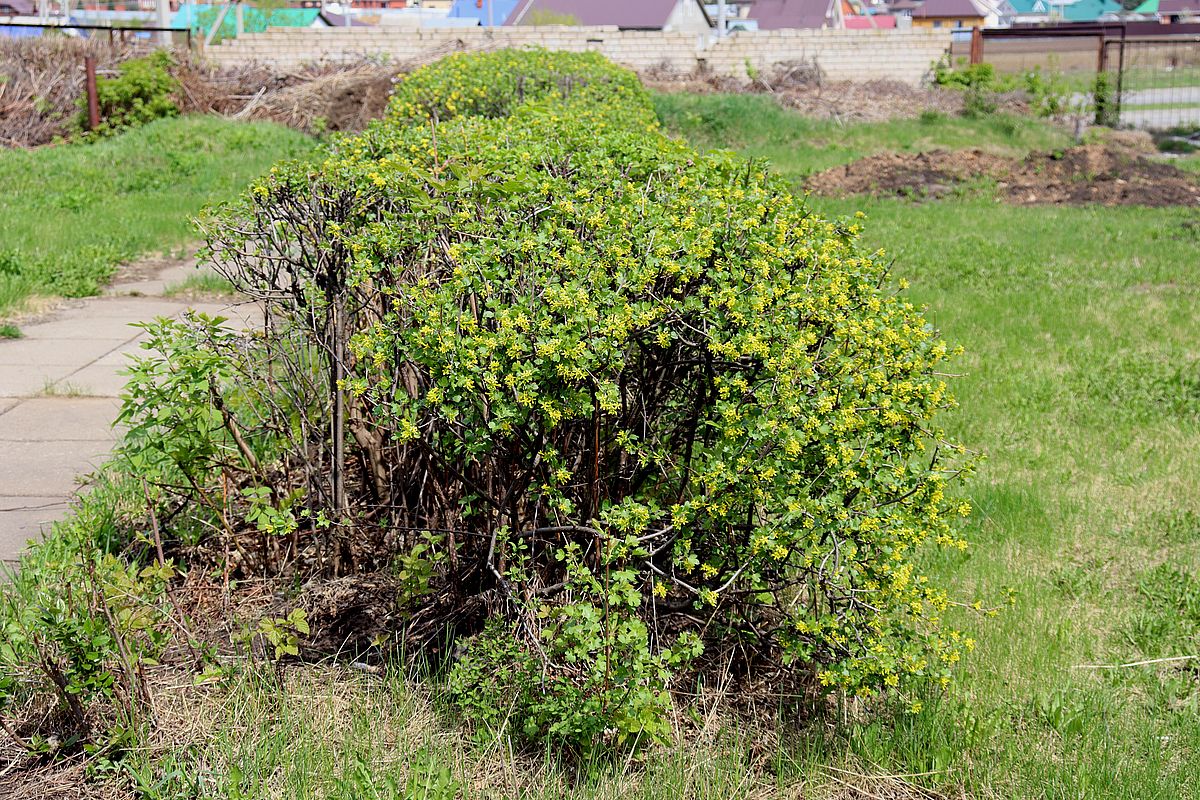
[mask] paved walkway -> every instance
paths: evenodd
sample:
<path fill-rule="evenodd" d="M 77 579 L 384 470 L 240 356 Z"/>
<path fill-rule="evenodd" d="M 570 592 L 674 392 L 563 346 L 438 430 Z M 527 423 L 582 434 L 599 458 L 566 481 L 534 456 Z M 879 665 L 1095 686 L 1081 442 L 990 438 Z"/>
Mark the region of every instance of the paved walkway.
<path fill-rule="evenodd" d="M 157 279 L 115 285 L 104 295 L 52 314 L 46 321 L 21 326 L 23 339 L 0 340 L 0 561 L 15 562 L 28 540 L 65 515 L 80 479 L 106 458 L 116 438 L 112 425 L 119 408 L 119 393 L 125 379 L 118 373 L 126 366 L 128 354 L 139 352 L 144 333 L 130 324 L 163 316 L 176 316 L 189 307 L 235 318 L 240 310 L 221 303 L 198 303 L 162 297 L 164 286 L 178 282 L 196 271 L 189 263 L 166 268 Z"/>

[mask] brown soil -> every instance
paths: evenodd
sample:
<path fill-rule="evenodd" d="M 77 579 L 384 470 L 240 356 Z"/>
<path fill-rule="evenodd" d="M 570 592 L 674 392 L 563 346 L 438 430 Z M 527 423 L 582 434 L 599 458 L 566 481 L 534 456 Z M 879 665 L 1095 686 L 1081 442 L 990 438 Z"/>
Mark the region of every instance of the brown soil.
<path fill-rule="evenodd" d="M 883 153 L 813 175 L 805 184 L 815 194 L 830 196 L 868 195 L 939 198 L 980 179 L 996 181 L 998 196 L 1013 205 L 1062 204 L 1138 205 L 1155 207 L 1200 205 L 1200 180 L 1170 165 L 1152 160 L 1131 148 L 1108 143 L 1083 145 L 1056 152 L 1032 154 L 1022 160 L 1011 159 L 976 150 L 934 151 L 923 153 Z"/>

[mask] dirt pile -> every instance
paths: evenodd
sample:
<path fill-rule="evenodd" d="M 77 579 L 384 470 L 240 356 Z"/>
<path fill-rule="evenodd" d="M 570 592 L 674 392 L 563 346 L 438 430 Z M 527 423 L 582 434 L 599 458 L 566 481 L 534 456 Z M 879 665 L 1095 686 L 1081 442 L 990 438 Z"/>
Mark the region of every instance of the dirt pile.
<path fill-rule="evenodd" d="M 815 174 L 806 181 L 806 187 L 815 194 L 840 197 L 853 195 L 939 197 L 952 193 L 964 184 L 982 177 L 997 177 L 1010 169 L 1012 162 L 1008 159 L 978 150 L 949 151 L 935 150 L 921 153 L 901 153 L 885 152 Z"/>
<path fill-rule="evenodd" d="M 318 64 L 287 72 L 276 72 L 262 65 L 216 69 L 190 59 L 178 68 L 184 110 L 189 112 L 216 113 L 236 118 L 269 120 L 311 133 L 326 131 L 359 131 L 383 112 L 400 68 L 375 64 Z"/>
<path fill-rule="evenodd" d="M 868 195 L 937 198 L 985 182 L 994 182 L 998 198 L 1019 205 L 1060 204 L 1141 205 L 1155 207 L 1200 205 L 1200 180 L 1170 165 L 1145 157 L 1140 151 L 1113 143 L 1083 145 L 1060 151 L 1031 154 L 1023 160 L 1001 157 L 978 150 L 948 151 L 937 150 L 923 153 L 883 153 L 813 175 L 805 184 L 815 194 L 830 196 Z"/>
<path fill-rule="evenodd" d="M 892 80 L 875 80 L 862 82 L 830 81 L 814 77 L 804 69 L 794 66 L 780 69 L 775 76 L 747 81 L 721 76 L 680 76 L 654 71 L 642 73 L 643 82 L 650 88 L 666 92 L 711 93 L 751 93 L 770 94 L 782 105 L 811 117 L 847 122 L 874 122 L 916 118 L 929 111 L 950 115 L 960 114 L 963 109 L 963 93 L 939 87 L 918 87 Z M 1015 110 L 1019 104 L 1006 103 L 1005 110 Z"/>
<path fill-rule="evenodd" d="M 809 116 L 846 122 L 878 122 L 896 119 L 916 118 L 926 112 L 932 111 L 947 115 L 959 115 L 963 108 L 963 93 L 932 87 L 917 87 L 891 80 L 875 80 L 857 83 L 841 82 L 779 89 L 776 93 L 781 104 Z"/>

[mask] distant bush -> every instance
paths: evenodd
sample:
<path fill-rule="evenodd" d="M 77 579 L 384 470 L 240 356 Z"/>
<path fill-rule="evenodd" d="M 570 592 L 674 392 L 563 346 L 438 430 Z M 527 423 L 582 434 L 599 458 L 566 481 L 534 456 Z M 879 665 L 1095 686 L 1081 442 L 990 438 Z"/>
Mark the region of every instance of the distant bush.
<path fill-rule="evenodd" d="M 956 68 L 945 58 L 934 67 L 934 81 L 937 85 L 964 91 L 964 116 L 984 116 L 994 113 L 998 106 L 998 95 L 1010 92 L 1024 92 L 1029 104 L 1029 110 L 1037 117 L 1060 117 L 1070 110 L 1070 92 L 1060 75 L 1053 71 L 1045 72 L 1037 66 L 1019 75 L 999 75 L 990 63 L 969 64 L 960 61 Z"/>
<path fill-rule="evenodd" d="M 173 95 L 179 90 L 179 83 L 170 71 L 175 62 L 168 51 L 157 51 L 149 55 L 119 63 L 117 77 L 98 77 L 96 83 L 101 122 L 93 134 L 106 135 L 142 125 L 157 119 L 178 116 L 181 111 Z M 87 128 L 86 96 L 79 99 L 80 110 L 80 128 Z"/>
<path fill-rule="evenodd" d="M 993 66 L 987 63 L 971 64 L 960 63 L 957 68 L 950 64 L 946 59 L 935 65 L 934 80 L 936 84 L 950 88 L 962 89 L 979 88 L 994 88 L 997 83 L 997 77 Z"/>
<path fill-rule="evenodd" d="M 389 105 L 387 120 L 396 125 L 443 121 L 462 116 L 497 118 L 505 117 L 524 104 L 550 100 L 581 99 L 577 106 L 595 104 L 596 111 L 613 110 L 646 115 L 646 121 L 654 120 L 645 91 L 634 73 L 616 66 L 597 53 L 569 53 L 532 50 L 503 50 L 480 54 L 459 53 L 445 58 L 432 67 L 416 70 L 398 84 Z"/>
<path fill-rule="evenodd" d="M 1118 106 L 1113 94 L 1112 80 L 1110 74 L 1105 72 L 1098 72 L 1093 83 L 1092 93 L 1094 110 L 1095 110 L 1094 123 L 1099 126 L 1116 127 L 1119 122 L 1118 113 Z"/>

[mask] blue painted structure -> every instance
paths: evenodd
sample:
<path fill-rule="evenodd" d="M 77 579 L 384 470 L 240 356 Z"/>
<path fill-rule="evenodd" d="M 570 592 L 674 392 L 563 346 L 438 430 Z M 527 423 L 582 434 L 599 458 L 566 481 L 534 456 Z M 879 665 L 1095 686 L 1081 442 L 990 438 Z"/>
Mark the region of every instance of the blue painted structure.
<path fill-rule="evenodd" d="M 491 6 L 490 13 L 495 26 L 501 26 L 517 4 L 518 0 L 454 0 L 448 15 L 449 18 L 473 18 L 478 19 L 480 25 L 487 26 L 489 15 L 489 5 Z"/>

